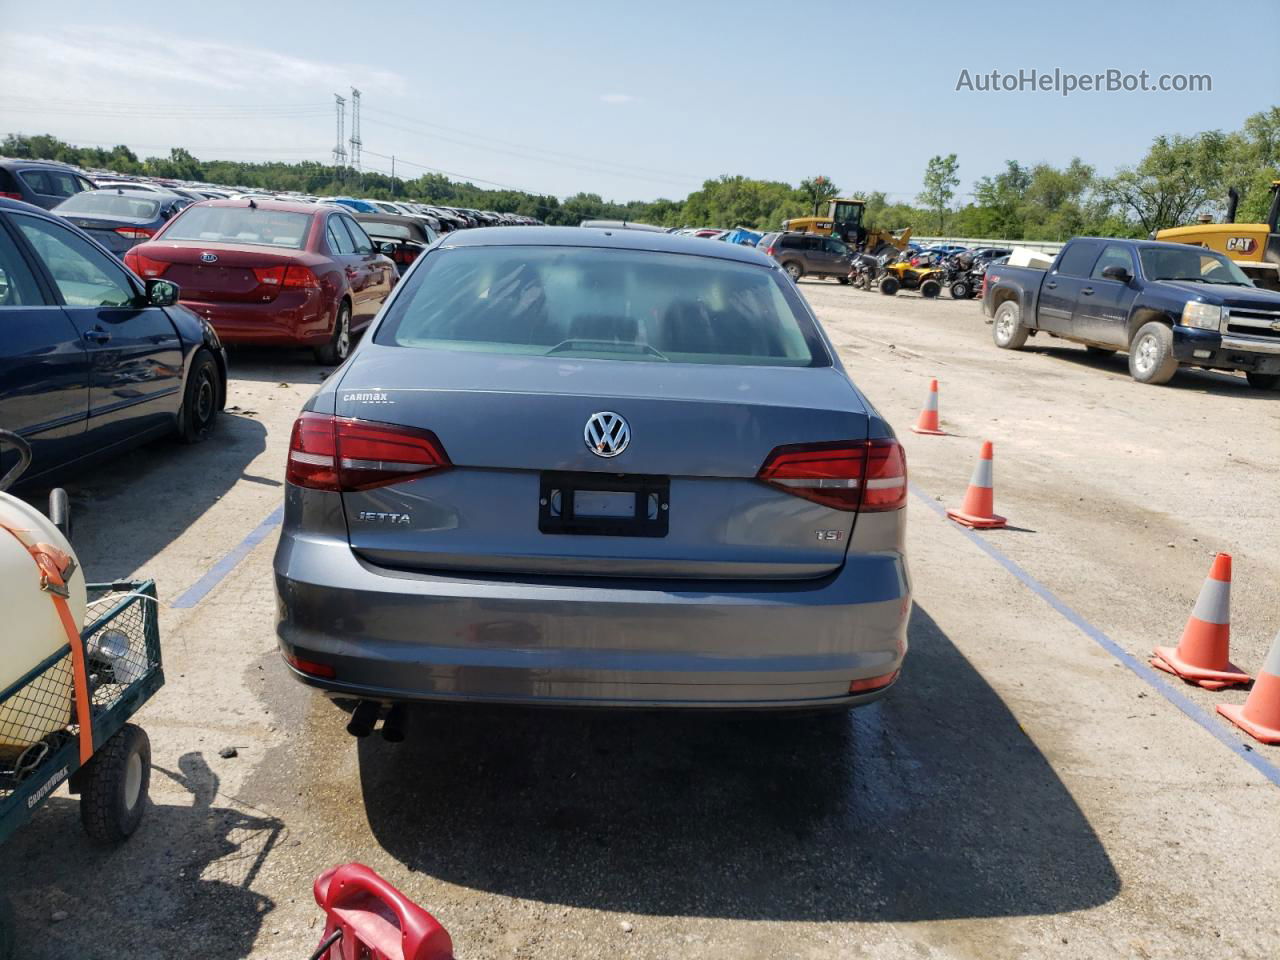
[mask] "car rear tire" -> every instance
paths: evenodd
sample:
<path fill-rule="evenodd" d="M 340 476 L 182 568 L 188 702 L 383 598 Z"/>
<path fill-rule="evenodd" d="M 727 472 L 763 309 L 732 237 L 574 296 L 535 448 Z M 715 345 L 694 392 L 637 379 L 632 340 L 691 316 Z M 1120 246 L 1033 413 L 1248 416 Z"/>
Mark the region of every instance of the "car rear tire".
<path fill-rule="evenodd" d="M 880 283 L 880 291 L 883 295 L 892 296 L 896 294 L 900 288 L 901 284 L 894 276 L 885 276 Z"/>
<path fill-rule="evenodd" d="M 184 443 L 197 443 L 207 438 L 214 428 L 220 406 L 220 388 L 217 363 L 207 349 L 199 348 L 194 356 L 184 393 L 183 401 L 179 416 L 179 435 Z"/>
<path fill-rule="evenodd" d="M 783 264 L 783 269 L 794 282 L 798 282 L 800 278 L 804 275 L 804 271 L 802 267 L 798 262 L 793 261 L 789 261 Z"/>
<path fill-rule="evenodd" d="M 1260 390 L 1273 390 L 1280 386 L 1280 374 L 1267 374 L 1252 372 L 1246 372 L 1246 379 L 1250 386 Z"/>
<path fill-rule="evenodd" d="M 1164 323 L 1153 321 L 1141 327 L 1131 343 L 1129 353 L 1129 368 L 1131 376 L 1137 382 L 1153 385 L 1160 385 L 1169 381 L 1177 370 L 1178 363 L 1173 354 L 1172 329 Z"/>
<path fill-rule="evenodd" d="M 1093 357 L 1101 358 L 1113 356 L 1117 351 L 1112 348 L 1107 348 L 1088 345 L 1085 349 L 1088 354 Z"/>
<path fill-rule="evenodd" d="M 96 841 L 110 843 L 120 842 L 130 836 L 140 823 L 146 807 L 151 763 L 150 741 L 143 729 L 128 722 L 98 750 L 83 770 L 80 806 L 82 823 L 89 836 Z"/>
<path fill-rule="evenodd" d="M 1014 300 L 1005 300 L 996 310 L 993 320 L 993 340 L 997 347 L 1004 349 L 1017 350 L 1025 345 L 1029 332 L 1021 322 L 1020 307 Z"/>
<path fill-rule="evenodd" d="M 315 355 L 318 362 L 325 365 L 333 365 L 343 363 L 349 355 L 351 342 L 350 325 L 351 309 L 349 304 L 343 301 L 339 306 L 330 340 L 322 347 L 316 348 Z"/>
<path fill-rule="evenodd" d="M 920 292 L 922 296 L 927 299 L 933 299 L 938 297 L 941 291 L 941 284 L 935 280 L 930 279 L 923 282 L 920 286 Z"/>

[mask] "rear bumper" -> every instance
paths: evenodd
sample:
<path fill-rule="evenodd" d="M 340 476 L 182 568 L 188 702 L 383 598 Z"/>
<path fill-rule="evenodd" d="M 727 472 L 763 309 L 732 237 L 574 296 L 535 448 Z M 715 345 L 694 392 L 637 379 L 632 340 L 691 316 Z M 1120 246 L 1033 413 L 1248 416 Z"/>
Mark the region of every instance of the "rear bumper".
<path fill-rule="evenodd" d="M 279 642 L 284 653 L 331 666 L 337 676 L 324 679 L 294 671 L 299 680 L 335 696 L 385 700 L 455 700 L 580 706 L 762 709 L 856 705 L 879 697 L 885 689 L 850 696 L 850 681 L 894 674 L 906 653 L 911 590 L 904 557 L 899 553 L 853 555 L 839 572 L 821 580 L 786 583 L 672 583 L 468 578 L 389 570 L 372 566 L 355 555 L 344 540 L 304 536 L 285 528 L 275 556 Z"/>
<path fill-rule="evenodd" d="M 332 309 L 313 293 L 299 306 L 285 306 L 272 303 L 243 303 L 206 301 L 182 299 L 182 304 L 210 322 L 223 342 L 231 344 L 294 345 L 316 346 L 325 343 L 331 334 Z"/>
<path fill-rule="evenodd" d="M 1178 362 L 1217 369 L 1242 370 L 1260 373 L 1280 373 L 1280 337 L 1273 342 L 1258 339 L 1175 325 L 1173 329 L 1173 353 Z"/>

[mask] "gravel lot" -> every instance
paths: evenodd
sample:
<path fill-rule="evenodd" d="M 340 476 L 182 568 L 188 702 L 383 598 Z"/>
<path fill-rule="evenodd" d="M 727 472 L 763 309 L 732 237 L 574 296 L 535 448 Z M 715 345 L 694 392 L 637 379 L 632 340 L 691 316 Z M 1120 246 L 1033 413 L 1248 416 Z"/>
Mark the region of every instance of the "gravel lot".
<path fill-rule="evenodd" d="M 229 412 L 216 439 L 192 450 L 160 443 L 71 483 L 79 554 L 92 578 L 141 573 L 159 581 L 168 684 L 139 717 L 153 743 L 152 806 L 138 834 L 119 850 L 94 848 L 79 829 L 77 803 L 61 790 L 6 848 L 0 878 L 19 908 L 21 956 L 35 958 L 307 957 L 321 929 L 310 881 L 326 866 L 354 859 L 370 864 L 439 916 L 462 958 L 813 958 L 1274 957 L 1280 954 L 1280 795 L 1280 747 L 1252 749 L 1211 707 L 1245 697 L 1167 683 L 1121 662 L 1176 640 L 1216 550 L 1234 554 L 1233 660 L 1256 670 L 1279 624 L 1280 393 L 1258 393 L 1236 376 L 1183 371 L 1164 389 L 1130 383 L 1123 356 L 1097 360 L 1078 347 L 1033 339 L 1023 353 L 997 351 L 975 303 L 879 297 L 821 281 L 801 283 L 858 382 L 901 432 L 914 484 L 909 537 L 917 603 L 905 678 L 887 699 L 846 719 L 455 710 L 418 710 L 405 744 L 350 740 L 342 713 L 286 676 L 275 649 L 270 568 L 274 529 L 206 596 L 189 609 L 170 605 L 266 520 L 279 503 L 290 422 L 323 373 L 302 353 L 235 352 Z M 971 538 L 931 509 L 959 502 L 983 437 L 995 441 L 996 504 L 1012 527 Z M 940 379 L 944 438 L 909 433 L 932 376 Z M 1116 646 L 1111 651 L 1012 574 L 1013 565 Z"/>

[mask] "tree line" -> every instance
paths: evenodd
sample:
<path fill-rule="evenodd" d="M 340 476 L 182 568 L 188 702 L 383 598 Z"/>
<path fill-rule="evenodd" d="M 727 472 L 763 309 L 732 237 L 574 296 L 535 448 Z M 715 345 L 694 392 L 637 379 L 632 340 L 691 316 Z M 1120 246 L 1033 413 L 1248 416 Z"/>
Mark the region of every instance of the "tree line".
<path fill-rule="evenodd" d="M 730 174 L 711 179 L 683 199 L 617 202 L 586 191 L 566 198 L 506 189 L 488 189 L 433 173 L 410 179 L 394 179 L 379 172 L 358 172 L 311 161 L 295 163 L 200 160 L 183 148 L 173 148 L 168 156 L 140 158 L 123 144 L 110 149 L 73 146 L 49 135 L 9 134 L 0 144 L 0 155 L 59 160 L 86 168 L 276 191 L 294 191 L 320 196 L 350 194 L 381 199 L 401 199 L 522 214 L 553 224 L 575 225 L 584 219 L 621 219 L 665 226 L 710 226 L 776 229 L 783 219 L 811 214 L 814 204 L 839 195 L 864 197 L 868 227 L 894 229 L 911 225 L 917 234 L 1003 238 L 1013 240 L 1064 240 L 1074 235 L 1143 236 L 1154 229 L 1194 222 L 1198 215 L 1222 216 L 1228 186 L 1241 191 L 1237 220 L 1254 223 L 1265 218 L 1271 182 L 1280 178 L 1280 106 L 1247 117 L 1240 131 L 1158 136 L 1140 160 L 1105 177 L 1077 156 L 1060 165 L 1009 159 L 1002 170 L 977 178 L 971 195 L 958 200 L 960 162 L 956 154 L 939 154 L 928 161 L 919 194 L 911 201 L 892 201 L 885 192 L 848 185 L 842 190 L 826 175 L 808 178 L 797 185 Z"/>

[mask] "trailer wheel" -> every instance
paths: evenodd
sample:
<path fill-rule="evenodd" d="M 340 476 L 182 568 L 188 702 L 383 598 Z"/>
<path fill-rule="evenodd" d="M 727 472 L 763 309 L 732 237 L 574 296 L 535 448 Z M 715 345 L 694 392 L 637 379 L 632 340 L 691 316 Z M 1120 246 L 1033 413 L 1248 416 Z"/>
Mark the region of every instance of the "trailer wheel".
<path fill-rule="evenodd" d="M 888 296 L 892 296 L 896 294 L 900 287 L 900 282 L 894 276 L 886 276 L 881 280 L 879 289 L 881 293 Z"/>
<path fill-rule="evenodd" d="M 125 724 L 91 759 L 84 769 L 80 806 L 82 823 L 90 838 L 100 842 L 121 842 L 137 829 L 146 808 L 151 762 L 150 742 L 143 729 L 133 724 Z"/>

